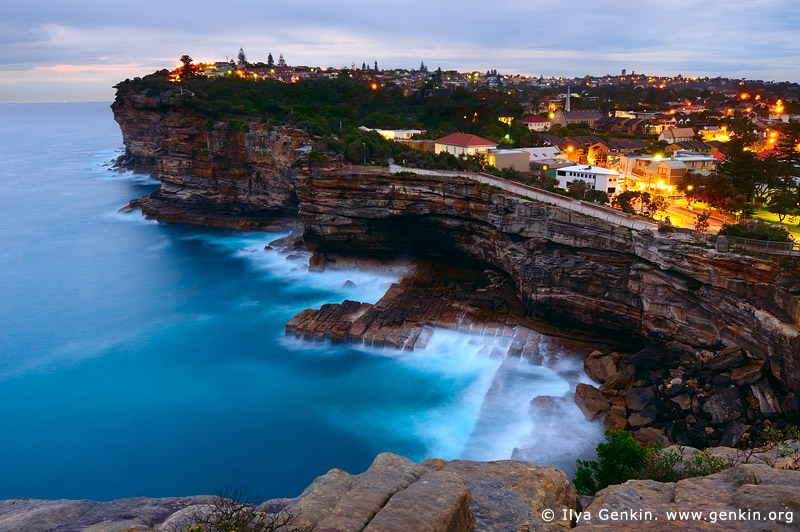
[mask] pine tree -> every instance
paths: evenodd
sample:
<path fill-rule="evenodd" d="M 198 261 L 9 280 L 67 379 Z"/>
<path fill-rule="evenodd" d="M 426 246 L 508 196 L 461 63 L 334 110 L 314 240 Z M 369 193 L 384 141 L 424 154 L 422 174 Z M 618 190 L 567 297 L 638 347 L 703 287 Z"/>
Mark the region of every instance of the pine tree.
<path fill-rule="evenodd" d="M 188 54 L 184 54 L 180 59 L 182 65 L 180 68 L 180 75 L 182 78 L 186 78 L 194 76 L 197 74 L 198 66 L 193 64 L 193 60 Z"/>
<path fill-rule="evenodd" d="M 374 63 L 374 68 L 375 72 L 378 72 L 378 65 L 376 60 Z"/>
<path fill-rule="evenodd" d="M 241 66 L 246 66 L 247 62 L 246 56 L 242 48 L 240 48 L 240 49 L 237 56 L 238 60 L 238 64 Z"/>
<path fill-rule="evenodd" d="M 423 72 L 427 72 L 427 68 L 424 63 L 425 62 L 421 62 L 420 67 L 420 71 Z"/>
<path fill-rule="evenodd" d="M 268 67 L 274 67 L 274 61 L 273 57 L 271 53 L 268 53 L 267 64 Z"/>
<path fill-rule="evenodd" d="M 282 67 L 287 66 L 286 62 L 282 53 L 279 56 L 278 66 Z"/>
<path fill-rule="evenodd" d="M 366 71 L 366 66 L 365 62 L 362 62 L 361 72 L 362 70 L 362 72 Z"/>

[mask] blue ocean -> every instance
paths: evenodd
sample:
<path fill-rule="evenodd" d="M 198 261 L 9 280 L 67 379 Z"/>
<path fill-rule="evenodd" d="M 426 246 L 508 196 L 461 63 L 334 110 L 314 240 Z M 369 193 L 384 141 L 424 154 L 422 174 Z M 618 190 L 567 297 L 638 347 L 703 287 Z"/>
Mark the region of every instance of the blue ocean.
<path fill-rule="evenodd" d="M 212 494 L 224 488 L 238 488 L 254 499 L 295 496 L 316 477 L 335 467 L 354 473 L 364 471 L 377 453 L 390 450 L 417 461 L 432 457 L 488 460 L 522 458 L 569 468 L 576 457 L 588 455 L 602 436 L 601 425 L 587 423 L 571 399 L 576 382 L 587 382 L 580 361 L 590 348 L 567 348 L 543 338 L 544 365 L 490 356 L 495 339 L 437 330 L 426 350 L 411 353 L 362 347 L 316 344 L 284 337 L 284 323 L 300 310 L 346 299 L 376 302 L 398 276 L 359 270 L 308 273 L 307 260 L 263 248 L 286 233 L 245 233 L 144 220 L 139 212 L 118 213 L 130 200 L 154 190 L 158 184 L 147 176 L 113 170 L 110 162 L 121 153 L 122 139 L 107 103 L 0 105 L 0 457 L 0 499 L 25 497 L 109 500 L 122 497 Z M 568 398 L 553 409 L 536 409 L 529 401 L 540 394 Z"/>

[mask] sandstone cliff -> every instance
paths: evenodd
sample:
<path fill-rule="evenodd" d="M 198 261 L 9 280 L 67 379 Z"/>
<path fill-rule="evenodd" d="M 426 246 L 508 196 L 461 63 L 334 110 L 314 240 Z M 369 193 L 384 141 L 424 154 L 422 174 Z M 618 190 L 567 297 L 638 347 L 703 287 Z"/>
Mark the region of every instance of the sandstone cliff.
<path fill-rule="evenodd" d="M 315 264 L 321 267 L 331 254 L 379 254 L 436 253 L 470 257 L 505 273 L 514 283 L 527 312 L 662 342 L 675 341 L 695 348 L 715 351 L 727 345 L 741 346 L 774 380 L 779 394 L 791 398 L 800 387 L 800 306 L 797 295 L 799 278 L 774 263 L 740 255 L 726 254 L 648 232 L 633 231 L 558 207 L 502 193 L 464 178 L 388 173 L 379 168 L 343 167 L 334 160 L 315 164 L 308 155 L 315 143 L 304 132 L 254 121 L 211 121 L 174 104 L 169 93 L 151 97 L 121 89 L 112 107 L 123 132 L 127 152 L 123 161 L 134 167 L 149 167 L 163 181 L 160 190 L 134 203 L 149 216 L 168 221 L 184 221 L 249 229 L 292 218 L 300 221 L 306 244 L 315 251 Z"/>

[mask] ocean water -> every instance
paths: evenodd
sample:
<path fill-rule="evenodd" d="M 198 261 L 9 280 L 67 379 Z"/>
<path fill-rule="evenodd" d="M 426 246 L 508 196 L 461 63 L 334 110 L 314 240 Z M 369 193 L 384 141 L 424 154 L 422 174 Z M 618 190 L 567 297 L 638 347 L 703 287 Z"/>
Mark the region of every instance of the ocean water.
<path fill-rule="evenodd" d="M 284 323 L 300 310 L 346 299 L 376 302 L 397 276 L 363 271 L 308 272 L 303 258 L 291 258 L 263 247 L 282 233 L 244 233 L 146 221 L 138 212 L 120 214 L 119 208 L 158 186 L 146 176 L 111 171 L 108 163 L 120 153 L 121 136 L 107 103 L 0 105 L 0 457 L 0 499 L 23 497 L 109 500 L 121 497 L 208 494 L 230 486 L 258 499 L 296 495 L 315 478 L 334 466 L 356 474 L 364 470 L 378 452 L 393 451 L 418 461 L 430 457 L 494 460 L 513 456 L 569 468 L 577 456 L 587 456 L 602 437 L 602 427 L 586 422 L 570 399 L 576 382 L 587 381 L 580 360 L 589 350 L 542 338 L 543 365 L 532 365 L 525 360 L 488 356 L 498 340 L 437 330 L 426 350 L 412 353 L 303 342 L 283 337 Z M 568 398 L 551 408 L 533 408 L 529 403 L 537 394 Z"/>

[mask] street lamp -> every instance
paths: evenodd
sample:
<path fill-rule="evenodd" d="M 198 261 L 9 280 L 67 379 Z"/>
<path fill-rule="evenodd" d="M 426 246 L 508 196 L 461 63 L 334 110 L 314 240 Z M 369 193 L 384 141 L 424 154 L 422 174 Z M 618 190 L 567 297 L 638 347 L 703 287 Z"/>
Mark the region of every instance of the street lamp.
<path fill-rule="evenodd" d="M 366 165 L 366 147 L 364 142 L 362 142 L 363 150 L 364 161 L 364 165 Z"/>

